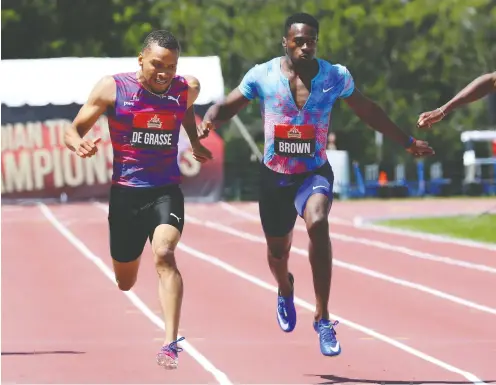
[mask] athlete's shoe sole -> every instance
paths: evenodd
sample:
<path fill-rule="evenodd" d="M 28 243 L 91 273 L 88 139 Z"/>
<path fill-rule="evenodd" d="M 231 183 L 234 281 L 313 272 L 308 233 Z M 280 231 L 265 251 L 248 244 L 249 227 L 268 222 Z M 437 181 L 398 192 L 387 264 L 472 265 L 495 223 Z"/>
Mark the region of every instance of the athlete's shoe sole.
<path fill-rule="evenodd" d="M 160 352 L 157 354 L 156 361 L 157 359 L 157 364 L 167 370 L 172 370 L 177 369 L 178 365 L 178 359 L 172 357 L 165 352 Z"/>
<path fill-rule="evenodd" d="M 178 365 L 178 353 L 184 350 L 176 344 L 186 338 L 182 337 L 174 341 L 167 345 L 162 346 L 162 347 L 156 356 L 156 360 L 158 365 L 168 370 L 172 370 L 177 369 Z"/>

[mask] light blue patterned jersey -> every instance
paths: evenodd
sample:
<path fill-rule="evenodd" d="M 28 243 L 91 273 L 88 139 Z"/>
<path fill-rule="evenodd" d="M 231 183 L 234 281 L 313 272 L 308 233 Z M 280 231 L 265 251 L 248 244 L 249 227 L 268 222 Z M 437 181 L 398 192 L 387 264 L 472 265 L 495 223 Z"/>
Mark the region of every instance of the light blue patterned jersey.
<path fill-rule="evenodd" d="M 307 101 L 300 111 L 296 105 L 291 92 L 288 79 L 281 71 L 281 56 L 251 68 L 244 77 L 238 88 L 247 99 L 252 100 L 259 97 L 265 134 L 264 157 L 263 161 L 267 167 L 277 172 L 287 174 L 296 174 L 316 169 L 321 166 L 327 161 L 326 148 L 328 131 L 332 107 L 336 99 L 349 97 L 354 89 L 354 81 L 352 76 L 346 67 L 338 64 L 333 64 L 318 58 L 319 71 L 312 81 L 311 92 Z"/>

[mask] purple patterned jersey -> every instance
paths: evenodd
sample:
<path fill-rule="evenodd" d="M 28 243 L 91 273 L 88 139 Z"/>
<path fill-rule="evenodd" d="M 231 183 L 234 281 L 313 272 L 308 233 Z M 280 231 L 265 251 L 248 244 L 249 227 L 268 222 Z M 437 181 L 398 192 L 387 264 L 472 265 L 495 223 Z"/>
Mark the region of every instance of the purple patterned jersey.
<path fill-rule="evenodd" d="M 114 156 L 112 183 L 125 186 L 136 187 L 156 187 L 169 184 L 180 184 L 180 173 L 178 163 L 178 144 L 180 128 L 187 107 L 188 87 L 187 81 L 182 76 L 175 76 L 168 91 L 162 95 L 156 95 L 148 91 L 138 82 L 135 72 L 117 74 L 113 76 L 116 83 L 116 96 L 115 107 L 108 110 L 108 121 Z"/>

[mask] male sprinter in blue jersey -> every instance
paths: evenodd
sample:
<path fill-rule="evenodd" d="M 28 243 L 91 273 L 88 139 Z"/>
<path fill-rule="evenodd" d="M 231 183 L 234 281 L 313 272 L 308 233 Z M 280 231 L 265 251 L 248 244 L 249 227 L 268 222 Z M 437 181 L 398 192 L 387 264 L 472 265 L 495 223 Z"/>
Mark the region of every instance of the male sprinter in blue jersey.
<path fill-rule="evenodd" d="M 404 133 L 392 122 L 378 105 L 365 97 L 355 88 L 352 76 L 346 67 L 315 58 L 319 27 L 317 20 L 308 14 L 300 13 L 289 17 L 285 25 L 285 34 L 282 41 L 286 56 L 275 58 L 248 71 L 238 88 L 232 91 L 223 102 L 213 105 L 204 116 L 204 126 L 228 120 L 258 96 L 261 103 L 265 134 L 265 147 L 261 173 L 259 206 L 261 221 L 267 242 L 269 266 L 279 288 L 277 307 L 277 317 L 281 330 L 291 332 L 296 326 L 296 313 L 293 300 L 294 286 L 294 277 L 288 270 L 288 261 L 292 238 L 292 232 L 298 215 L 304 219 L 310 240 L 309 249 L 309 258 L 312 270 L 316 302 L 314 329 L 319 335 L 321 353 L 327 356 L 340 355 L 341 349 L 333 327 L 337 324 L 329 319 L 328 302 L 330 293 L 332 270 L 332 260 L 328 218 L 332 202 L 334 177 L 332 169 L 326 158 L 326 142 L 332 106 L 338 98 L 344 99 L 357 115 L 374 129 L 383 133 L 416 156 L 430 155 L 434 151 L 424 142 L 418 141 Z"/>

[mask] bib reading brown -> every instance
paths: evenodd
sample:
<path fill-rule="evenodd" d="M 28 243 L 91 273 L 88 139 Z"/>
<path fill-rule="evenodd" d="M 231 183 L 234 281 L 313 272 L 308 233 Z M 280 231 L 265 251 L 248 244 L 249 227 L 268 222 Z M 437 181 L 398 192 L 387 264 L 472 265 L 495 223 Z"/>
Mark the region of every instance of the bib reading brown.
<path fill-rule="evenodd" d="M 274 139 L 274 151 L 277 155 L 289 157 L 313 157 L 315 153 L 315 126 L 308 124 L 299 125 L 283 124 L 275 124 Z"/>

